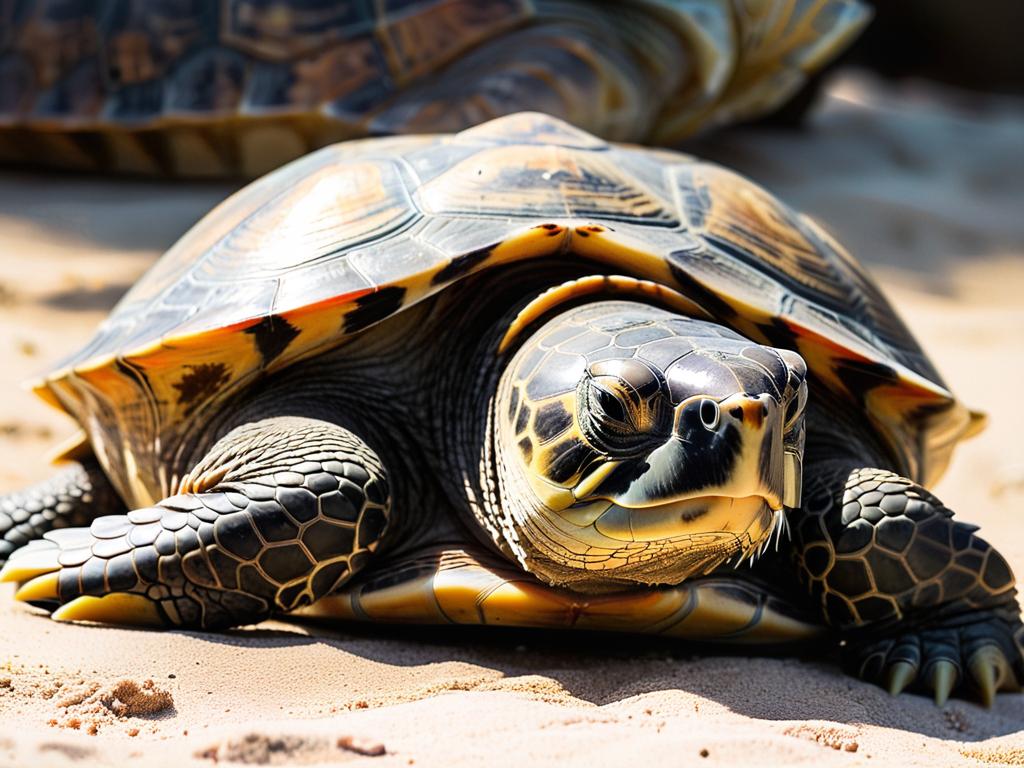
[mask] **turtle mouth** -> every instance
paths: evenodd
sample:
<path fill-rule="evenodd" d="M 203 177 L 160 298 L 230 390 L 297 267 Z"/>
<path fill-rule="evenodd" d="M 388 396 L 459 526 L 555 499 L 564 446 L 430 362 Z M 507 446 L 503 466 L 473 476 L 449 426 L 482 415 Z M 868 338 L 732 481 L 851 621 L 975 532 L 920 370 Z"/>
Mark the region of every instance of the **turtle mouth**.
<path fill-rule="evenodd" d="M 628 506 L 609 500 L 581 502 L 552 516 L 554 538 L 571 540 L 585 546 L 593 561 L 583 567 L 588 573 L 597 570 L 614 572 L 616 578 L 643 583 L 677 583 L 696 575 L 706 574 L 726 563 L 738 565 L 748 559 L 752 562 L 768 549 L 774 536 L 780 538 L 787 529 L 781 500 L 760 494 L 742 496 L 704 495 L 639 506 Z M 581 560 L 578 556 L 558 560 L 565 565 L 573 565 Z"/>
<path fill-rule="evenodd" d="M 594 529 L 608 538 L 631 542 L 651 542 L 694 539 L 708 535 L 735 536 L 741 550 L 759 543 L 771 533 L 782 508 L 781 500 L 761 495 L 738 496 L 704 495 L 641 506 L 625 506 L 613 502 L 593 522 Z"/>

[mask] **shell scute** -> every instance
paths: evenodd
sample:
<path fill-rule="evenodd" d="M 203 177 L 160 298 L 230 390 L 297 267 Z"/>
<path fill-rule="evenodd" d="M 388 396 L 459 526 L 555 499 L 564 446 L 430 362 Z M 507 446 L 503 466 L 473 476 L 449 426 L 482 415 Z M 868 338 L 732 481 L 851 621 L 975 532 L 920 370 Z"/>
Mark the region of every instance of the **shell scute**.
<path fill-rule="evenodd" d="M 605 153 L 548 145 L 505 144 L 478 151 L 419 188 L 413 197 L 424 212 L 442 215 L 499 216 L 604 219 L 639 222 L 673 228 L 680 225 L 674 204 L 655 189 L 642 183 L 631 173 L 623 171 L 615 161 L 620 160 Z"/>

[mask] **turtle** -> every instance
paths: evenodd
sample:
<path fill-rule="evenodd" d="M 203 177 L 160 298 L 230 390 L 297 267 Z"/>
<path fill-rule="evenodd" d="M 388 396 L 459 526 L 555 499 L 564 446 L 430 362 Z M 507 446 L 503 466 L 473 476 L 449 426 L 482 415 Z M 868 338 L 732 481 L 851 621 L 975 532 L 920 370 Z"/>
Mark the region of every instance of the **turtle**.
<path fill-rule="evenodd" d="M 216 630 L 286 614 L 319 621 L 545 627 L 627 632 L 748 648 L 833 647 L 847 671 L 897 693 L 911 686 L 943 702 L 956 690 L 991 702 L 998 689 L 1015 690 L 1022 678 L 1022 627 L 1012 571 L 1002 556 L 926 488 L 943 472 L 955 443 L 980 429 L 983 417 L 956 399 L 870 276 L 823 229 L 739 174 L 673 151 L 613 144 L 542 113 L 517 113 L 453 134 L 369 138 L 325 147 L 241 189 L 197 224 L 126 294 L 88 344 L 35 384 L 37 393 L 78 421 L 83 437 L 63 452 L 64 467 L 50 480 L 0 499 L 0 579 L 21 584 L 15 597 L 65 621 Z"/>
<path fill-rule="evenodd" d="M 613 140 L 671 144 L 698 127 L 768 112 L 794 94 L 812 73 L 850 43 L 871 17 L 864 0 L 739 3 L 722 0 L 606 0 L 356 0 L 340 3 L 323 0 L 30 0 L 0 4 L 0 161 L 42 163 L 69 168 L 187 176 L 257 176 L 315 148 L 354 136 L 458 130 L 524 108 L 548 112 Z"/>

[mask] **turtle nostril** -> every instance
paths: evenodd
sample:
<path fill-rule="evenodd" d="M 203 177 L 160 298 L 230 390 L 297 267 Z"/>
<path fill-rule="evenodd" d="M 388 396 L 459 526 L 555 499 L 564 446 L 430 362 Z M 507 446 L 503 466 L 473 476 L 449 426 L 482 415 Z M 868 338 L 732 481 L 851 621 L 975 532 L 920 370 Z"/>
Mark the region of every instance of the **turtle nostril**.
<path fill-rule="evenodd" d="M 768 409 L 767 405 L 762 403 L 761 407 L 761 411 L 762 417 L 767 417 L 769 412 Z"/>
<path fill-rule="evenodd" d="M 716 429 L 719 423 L 720 412 L 718 404 L 713 400 L 705 398 L 700 403 L 699 413 L 701 421 L 705 428 L 712 430 Z"/>
<path fill-rule="evenodd" d="M 732 417 L 742 422 L 744 414 L 742 407 L 738 406 L 734 406 L 729 412 Z"/>

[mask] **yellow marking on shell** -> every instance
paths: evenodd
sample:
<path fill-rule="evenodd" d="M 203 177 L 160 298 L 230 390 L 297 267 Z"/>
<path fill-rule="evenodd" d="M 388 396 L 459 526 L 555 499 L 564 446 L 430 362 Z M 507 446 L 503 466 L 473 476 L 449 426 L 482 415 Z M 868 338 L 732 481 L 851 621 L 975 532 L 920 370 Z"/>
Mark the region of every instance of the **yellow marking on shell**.
<path fill-rule="evenodd" d="M 31 578 L 17 590 L 14 597 L 17 601 L 28 602 L 58 599 L 59 571 L 53 571 L 48 573 Z"/>
<path fill-rule="evenodd" d="M 147 598 L 135 594 L 114 592 L 101 597 L 87 596 L 79 597 L 62 606 L 50 615 L 53 620 L 68 622 L 79 622 L 83 621 L 110 624 L 152 627 L 162 627 L 165 623 L 155 603 Z"/>
<path fill-rule="evenodd" d="M 797 349 L 815 376 L 832 390 L 863 398 L 867 415 L 899 457 L 904 455 L 910 475 L 927 485 L 935 483 L 948 465 L 954 445 L 970 433 L 972 424 L 970 413 L 948 390 L 892 359 L 880 359 L 878 353 L 865 346 L 857 350 L 853 344 L 842 345 L 812 329 L 790 322 Z M 880 378 L 878 384 L 867 391 L 851 391 L 839 374 L 842 364 L 849 361 L 867 363 L 882 363 L 892 370 L 892 382 Z M 907 450 L 907 435 L 916 433 L 917 428 L 921 430 L 924 445 L 919 460 L 916 449 Z M 934 414 L 917 425 L 909 422 L 922 407 L 931 410 Z M 751 329 L 750 336 L 759 341 L 765 339 L 759 330 Z"/>
<path fill-rule="evenodd" d="M 534 299 L 518 313 L 500 342 L 498 352 L 502 354 L 524 329 L 557 306 L 584 296 L 601 294 L 609 297 L 636 296 L 689 316 L 704 318 L 710 317 L 701 307 L 680 293 L 659 283 L 620 275 L 595 275 L 568 281 L 549 289 Z"/>
<path fill-rule="evenodd" d="M 626 231 L 629 227 L 614 229 L 605 224 L 592 222 L 579 222 L 574 224 L 568 249 L 575 255 L 622 270 L 627 271 L 639 279 L 652 281 L 669 289 L 676 283 L 671 270 L 663 254 L 652 251 L 650 242 L 630 234 Z M 709 320 L 712 316 L 689 299 L 682 297 L 693 309 L 695 317 Z"/>
<path fill-rule="evenodd" d="M 491 248 L 486 259 L 478 266 L 466 274 L 472 274 L 483 269 L 528 260 L 552 256 L 565 252 L 570 239 L 569 234 L 569 224 L 560 220 L 551 220 L 543 224 L 529 226 L 519 230 Z M 437 272 L 448 266 L 446 262 Z"/>
<path fill-rule="evenodd" d="M 23 387 L 32 392 L 44 402 L 50 406 L 67 414 L 68 410 L 64 405 L 52 388 L 50 380 L 46 377 L 41 379 L 34 379 L 24 382 Z"/>
<path fill-rule="evenodd" d="M 576 627 L 580 615 L 586 608 L 586 598 L 581 596 L 577 602 L 537 582 L 525 579 L 513 580 L 504 580 L 490 589 L 486 595 L 478 595 L 479 605 L 478 609 L 486 624 L 500 626 Z M 445 588 L 444 584 L 434 587 L 441 590 Z M 448 586 L 449 594 L 453 587 Z"/>
<path fill-rule="evenodd" d="M 708 606 L 708 601 L 699 601 L 693 610 L 666 634 L 691 638 L 714 638 L 737 633 L 750 625 L 756 614 L 756 607 L 749 603 L 731 598 L 728 592 L 719 590 L 714 603 Z"/>

